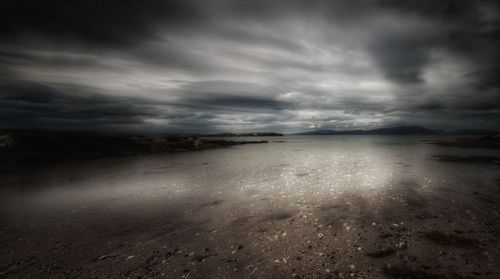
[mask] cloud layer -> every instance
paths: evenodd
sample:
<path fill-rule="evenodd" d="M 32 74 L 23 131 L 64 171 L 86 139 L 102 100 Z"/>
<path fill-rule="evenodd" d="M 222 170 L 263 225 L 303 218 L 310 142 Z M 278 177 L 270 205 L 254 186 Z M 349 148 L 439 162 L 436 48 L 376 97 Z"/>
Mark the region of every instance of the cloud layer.
<path fill-rule="evenodd" d="M 299 1 L 193 1 L 140 1 L 6 0 L 0 6 L 0 128 L 34 128 L 169 132 L 268 131 L 294 132 L 317 128 L 352 129 L 408 124 L 445 129 L 496 129 L 500 123 L 500 7 L 497 1 Z"/>

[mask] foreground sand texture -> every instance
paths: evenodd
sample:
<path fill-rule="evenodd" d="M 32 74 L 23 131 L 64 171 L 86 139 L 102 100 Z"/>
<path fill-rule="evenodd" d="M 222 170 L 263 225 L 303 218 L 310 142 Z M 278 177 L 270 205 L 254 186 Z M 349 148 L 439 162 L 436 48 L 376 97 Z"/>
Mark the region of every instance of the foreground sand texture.
<path fill-rule="evenodd" d="M 431 145 L 415 137 L 307 137 L 303 136 L 263 145 L 244 145 L 198 152 L 176 153 L 69 163 L 7 172 L 0 175 L 2 190 L 0 273 L 1 278 L 500 278 L 500 166 L 495 161 L 471 162 L 464 160 L 440 160 L 441 156 L 498 156 L 498 150 Z"/>

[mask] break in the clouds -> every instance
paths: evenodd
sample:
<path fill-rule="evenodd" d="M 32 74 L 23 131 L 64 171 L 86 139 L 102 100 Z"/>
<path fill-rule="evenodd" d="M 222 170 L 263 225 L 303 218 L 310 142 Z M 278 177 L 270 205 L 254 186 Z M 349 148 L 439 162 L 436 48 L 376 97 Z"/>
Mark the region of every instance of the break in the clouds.
<path fill-rule="evenodd" d="M 444 129 L 496 129 L 500 122 L 500 6 L 497 1 L 269 1 L 190 1 L 141 1 L 5 0 L 0 5 L 0 127 L 136 131 L 206 132 L 229 131 L 270 131 L 293 132 L 319 128 L 353 129 L 408 124 Z"/>

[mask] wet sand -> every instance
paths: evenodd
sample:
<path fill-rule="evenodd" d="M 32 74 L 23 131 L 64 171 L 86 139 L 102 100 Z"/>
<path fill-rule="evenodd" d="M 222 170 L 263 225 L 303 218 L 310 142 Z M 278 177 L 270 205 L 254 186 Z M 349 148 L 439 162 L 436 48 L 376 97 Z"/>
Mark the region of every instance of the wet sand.
<path fill-rule="evenodd" d="M 158 155 L 59 165 L 15 173 L 2 173 L 2 201 L 5 206 L 0 215 L 1 226 L 0 277 L 11 278 L 500 278 L 500 177 L 497 164 L 438 161 L 435 156 L 454 154 L 458 150 L 421 144 L 415 140 L 399 141 L 374 139 L 357 142 L 320 142 L 311 147 L 311 141 L 292 141 L 261 146 L 238 146 L 229 149 L 180 154 Z"/>

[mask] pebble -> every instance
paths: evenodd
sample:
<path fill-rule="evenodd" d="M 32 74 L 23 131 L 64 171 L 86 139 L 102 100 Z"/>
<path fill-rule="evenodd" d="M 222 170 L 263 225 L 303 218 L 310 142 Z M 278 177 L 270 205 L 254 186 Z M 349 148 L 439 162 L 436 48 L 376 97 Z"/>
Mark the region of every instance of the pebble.
<path fill-rule="evenodd" d="M 401 242 L 398 244 L 398 248 L 403 249 L 403 248 L 407 248 L 407 243 L 403 242 Z"/>

